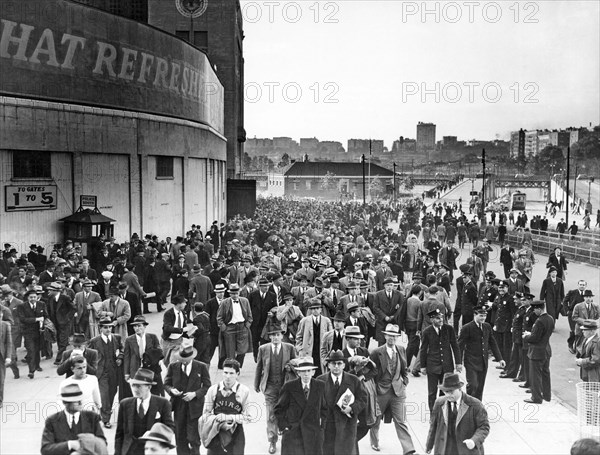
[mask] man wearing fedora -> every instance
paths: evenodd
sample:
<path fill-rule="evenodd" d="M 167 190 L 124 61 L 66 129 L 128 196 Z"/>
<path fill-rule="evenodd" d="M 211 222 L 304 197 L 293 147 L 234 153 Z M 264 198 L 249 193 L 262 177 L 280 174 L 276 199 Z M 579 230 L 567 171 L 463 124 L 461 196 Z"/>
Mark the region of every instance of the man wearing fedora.
<path fill-rule="evenodd" d="M 376 318 L 376 339 L 380 347 L 385 343 L 385 336 L 383 333 L 387 324 L 394 323 L 398 324 L 401 330 L 403 330 L 403 325 L 406 318 L 406 303 L 404 297 L 401 292 L 394 289 L 394 280 L 390 277 L 383 280 L 384 290 L 376 292 L 373 307 L 373 312 Z"/>
<path fill-rule="evenodd" d="M 269 453 L 272 454 L 276 452 L 276 444 L 278 439 L 277 424 L 274 411 L 275 406 L 279 397 L 281 388 L 285 381 L 286 372 L 289 367 L 289 362 L 296 357 L 294 346 L 288 343 L 282 342 L 283 336 L 282 323 L 275 317 L 271 317 L 267 324 L 266 330 L 271 342 L 261 346 L 258 350 L 257 364 L 254 379 L 254 389 L 257 393 L 262 392 L 265 396 L 267 427 L 267 434 L 269 445 Z"/>
<path fill-rule="evenodd" d="M 558 318 L 561 305 L 565 296 L 564 283 L 562 279 L 557 277 L 558 271 L 556 267 L 552 266 L 549 269 L 549 276 L 543 282 L 540 294 L 540 300 L 545 300 L 547 313 L 556 320 Z"/>
<path fill-rule="evenodd" d="M 252 313 L 252 322 L 251 327 L 253 350 L 254 360 L 257 361 L 259 346 L 266 342 L 261 340 L 261 335 L 264 327 L 267 321 L 269 310 L 277 305 L 276 296 L 269 288 L 269 281 L 265 278 L 261 278 L 258 283 L 258 289 L 251 293 L 248 298 Z"/>
<path fill-rule="evenodd" d="M 92 291 L 94 284 L 91 280 L 85 279 L 82 283 L 82 291 L 75 294 L 74 304 L 75 304 L 76 311 L 74 325 L 75 323 L 75 330 L 79 333 L 83 333 L 91 339 L 89 328 L 90 324 L 90 312 L 94 311 L 92 304 L 101 302 L 100 295 L 96 292 Z"/>
<path fill-rule="evenodd" d="M 173 306 L 164 313 L 163 317 L 162 336 L 163 361 L 166 367 L 169 365 L 172 352 L 178 349 L 184 338 L 188 337 L 187 317 L 184 312 L 187 302 L 183 295 L 175 295 L 170 299 Z"/>
<path fill-rule="evenodd" d="M 344 330 L 346 318 L 346 314 L 338 310 L 333 319 L 333 329 L 324 334 L 321 344 L 321 360 L 322 364 L 325 364 L 325 360 L 331 351 L 342 350 L 346 347 L 346 340 Z"/>
<path fill-rule="evenodd" d="M 102 307 L 98 314 L 100 318 L 110 317 L 115 323 L 114 332 L 119 335 L 124 339 L 128 336 L 127 329 L 127 324 L 131 317 L 130 303 L 120 297 L 118 286 L 112 286 L 109 291 L 109 298 L 102 302 Z"/>
<path fill-rule="evenodd" d="M 357 434 L 357 428 L 358 416 L 366 406 L 367 394 L 363 382 L 357 377 L 349 373 L 344 372 L 345 360 L 342 350 L 332 351 L 325 360 L 329 371 L 316 379 L 325 383 L 325 399 L 327 411 L 323 427 L 324 431 L 323 453 L 334 455 L 354 455 L 358 453 Z"/>
<path fill-rule="evenodd" d="M 600 338 L 598 334 L 598 330 L 599 324 L 597 319 L 587 319 L 582 321 L 580 327 L 583 334 L 583 338 L 577 348 L 577 354 L 576 365 L 580 367 L 580 377 L 585 382 L 600 382 Z"/>
<path fill-rule="evenodd" d="M 60 396 L 65 409 L 46 418 L 42 438 L 41 455 L 67 455 L 81 450 L 81 439 L 80 435 L 85 433 L 93 435 L 99 444 L 99 448 L 95 453 L 107 453 L 107 442 L 100 424 L 100 416 L 94 412 L 82 410 L 82 400 L 83 394 L 78 384 L 66 384 L 61 389 Z"/>
<path fill-rule="evenodd" d="M 435 455 L 443 455 L 484 454 L 483 444 L 489 433 L 490 427 L 487 413 L 482 403 L 461 390 L 464 385 L 458 374 L 449 372 L 445 374 L 442 382 L 438 387 L 444 395 L 436 400 L 431 415 L 429 430 L 426 443 L 426 453 L 430 454 L 433 450 Z"/>
<path fill-rule="evenodd" d="M 87 340 L 85 334 L 81 333 L 74 333 L 70 338 L 71 349 L 67 349 L 62 355 L 62 358 L 60 364 L 57 369 L 57 374 L 60 375 L 66 374 L 66 378 L 70 377 L 73 373 L 71 368 L 72 364 L 71 359 L 76 356 L 81 355 L 87 360 L 87 373 L 89 374 L 96 375 L 98 360 L 98 352 L 94 349 L 87 346 Z"/>
<path fill-rule="evenodd" d="M 325 370 L 325 366 L 322 362 L 321 353 L 321 346 L 324 335 L 333 329 L 332 324 L 330 319 L 321 315 L 322 307 L 321 300 L 317 297 L 309 300 L 308 309 L 308 314 L 300 321 L 296 335 L 296 350 L 299 356 L 304 357 L 312 357 L 314 363 L 317 367 L 316 374 L 320 375 L 321 372 Z"/>
<path fill-rule="evenodd" d="M 74 316 L 76 312 L 75 304 L 65 295 L 62 294 L 62 285 L 58 282 L 51 282 L 47 288 L 48 296 L 46 304 L 49 319 L 53 322 L 57 331 L 57 355 L 54 364 L 59 365 L 63 353 L 68 345 L 69 336 L 71 335 Z"/>
<path fill-rule="evenodd" d="M 150 455 L 155 454 L 159 455 L 166 454 L 172 449 L 176 447 L 173 441 L 175 435 L 172 429 L 161 423 L 155 423 L 150 430 L 147 431 L 143 436 L 139 438 L 140 441 L 144 441 L 144 455 Z"/>
<path fill-rule="evenodd" d="M 288 455 L 322 455 L 324 435 L 322 424 L 326 419 L 325 383 L 313 378 L 316 368 L 311 357 L 304 357 L 298 360 L 298 364 L 295 368 L 298 378 L 284 383 L 274 410 L 277 424 L 282 435 L 281 453 Z"/>
<path fill-rule="evenodd" d="M 123 399 L 119 404 L 118 419 L 115 437 L 115 455 L 144 455 L 144 441 L 139 439 L 147 431 L 151 430 L 154 423 L 162 423 L 174 429 L 171 405 L 167 399 L 151 394 L 151 387 L 156 384 L 154 372 L 141 367 L 129 381 L 133 393 L 133 397 Z"/>
<path fill-rule="evenodd" d="M 43 326 L 43 321 L 48 315 L 44 302 L 39 299 L 35 290 L 28 290 L 24 295 L 25 302 L 17 310 L 18 316 L 21 323 L 21 328 L 27 353 L 27 357 L 29 369 L 28 377 L 33 380 L 35 371 L 41 371 L 40 362 L 40 353 L 42 342 L 42 336 L 40 331 Z"/>
<path fill-rule="evenodd" d="M 202 270 L 199 264 L 195 264 L 192 268 L 192 273 L 189 288 L 189 299 L 192 304 L 199 301 L 205 304 L 210 298 L 214 287 L 212 282 L 207 276 L 203 275 Z"/>
<path fill-rule="evenodd" d="M 552 352 L 549 340 L 555 327 L 555 323 L 554 318 L 545 312 L 545 302 L 540 300 L 531 303 L 531 307 L 537 316 L 537 319 L 533 325 L 531 332 L 523 331 L 523 340 L 528 343 L 528 351 L 527 356 L 529 360 L 529 379 L 530 391 L 532 395 L 530 399 L 523 400 L 528 403 L 542 404 L 542 400 L 551 401 L 551 379 L 549 366 Z"/>
<path fill-rule="evenodd" d="M 579 280 L 577 284 L 577 288 L 569 291 L 566 294 L 561 305 L 561 314 L 567 317 L 569 324 L 570 332 L 567 340 L 568 348 L 571 354 L 576 354 L 577 338 L 575 334 L 575 329 L 576 325 L 575 321 L 572 317 L 573 310 L 578 303 L 585 302 L 584 293 L 587 287 L 587 280 Z"/>
<path fill-rule="evenodd" d="M 574 322 L 574 337 L 573 346 L 576 347 L 583 341 L 583 337 L 582 326 L 584 321 L 589 319 L 596 320 L 600 319 L 600 306 L 593 302 L 594 295 L 591 289 L 586 289 L 583 293 L 583 301 L 575 305 L 572 311 L 571 318 Z"/>
<path fill-rule="evenodd" d="M 432 410 L 434 405 L 437 393 L 437 385 L 441 383 L 445 373 L 453 372 L 456 368 L 457 372 L 462 372 L 462 366 L 460 356 L 460 350 L 457 341 L 456 335 L 452 326 L 444 323 L 444 313 L 438 308 L 431 310 L 428 314 L 432 324 L 421 332 L 421 347 L 419 352 L 421 369 L 421 374 L 427 375 L 428 385 L 428 399 L 429 409 Z"/>
<path fill-rule="evenodd" d="M 215 351 L 219 345 L 219 336 L 220 330 L 217 321 L 217 315 L 219 306 L 224 299 L 226 289 L 225 284 L 222 282 L 214 286 L 215 296 L 207 301 L 204 310 L 209 314 L 210 328 L 210 350 L 208 354 L 209 360 L 206 365 L 209 365 Z"/>
<path fill-rule="evenodd" d="M 250 328 L 253 321 L 253 316 L 248 299 L 239 296 L 240 287 L 236 282 L 229 285 L 229 293 L 230 297 L 223 300 L 217 311 L 217 321 L 222 339 L 222 344 L 224 348 L 221 353 L 221 357 L 236 359 L 242 367 L 243 366 L 244 358 L 250 347 L 251 337 Z"/>
<path fill-rule="evenodd" d="M 463 326 L 458 337 L 458 343 L 463 361 L 461 362 L 466 370 L 467 388 L 467 393 L 481 401 L 488 368 L 488 353 L 490 348 L 502 368 L 506 366 L 496 340 L 492 333 L 492 328 L 490 324 L 485 322 L 489 308 L 485 305 L 479 305 L 474 310 L 474 320 Z"/>
<path fill-rule="evenodd" d="M 119 399 L 132 396 L 128 382 L 131 377 L 133 377 L 139 368 L 145 368 L 154 372 L 157 384 L 152 387 L 151 393 L 160 396 L 164 395 L 161 372 L 160 361 L 163 357 L 162 349 L 158 337 L 152 333 L 146 333 L 146 329 L 149 324 L 143 315 L 137 315 L 130 324 L 133 328 L 135 334 L 125 338 L 124 345 L 123 367 L 124 381 L 120 384 Z"/>
<path fill-rule="evenodd" d="M 179 350 L 173 353 L 173 361 L 169 365 L 164 386 L 166 391 L 171 397 L 171 405 L 173 410 L 176 431 L 177 455 L 200 455 L 200 437 L 198 431 L 198 419 L 201 417 L 204 405 L 204 398 L 211 384 L 209 373 L 207 365 L 195 359 L 197 352 L 190 340 L 184 340 Z"/>
<path fill-rule="evenodd" d="M 374 379 L 376 386 L 378 404 L 382 415 L 391 416 L 404 454 L 416 453 L 406 422 L 406 410 L 405 406 L 406 394 L 406 387 L 409 381 L 405 348 L 396 344 L 401 333 L 399 327 L 394 324 L 388 324 L 383 332 L 387 344 L 376 348 L 369 356 L 376 366 L 376 375 Z M 378 416 L 377 421 L 371 430 L 371 445 L 374 450 L 379 451 L 379 429 L 382 416 Z"/>
<path fill-rule="evenodd" d="M 98 353 L 98 360 L 96 374 L 98 380 L 102 404 L 101 414 L 103 423 L 106 428 L 111 428 L 111 417 L 114 400 L 123 372 L 121 368 L 124 354 L 123 351 L 123 340 L 121 336 L 116 334 L 112 334 L 112 330 L 115 324 L 109 317 L 100 318 L 99 325 L 100 335 L 90 340 L 89 344 L 90 348 L 95 349 Z"/>

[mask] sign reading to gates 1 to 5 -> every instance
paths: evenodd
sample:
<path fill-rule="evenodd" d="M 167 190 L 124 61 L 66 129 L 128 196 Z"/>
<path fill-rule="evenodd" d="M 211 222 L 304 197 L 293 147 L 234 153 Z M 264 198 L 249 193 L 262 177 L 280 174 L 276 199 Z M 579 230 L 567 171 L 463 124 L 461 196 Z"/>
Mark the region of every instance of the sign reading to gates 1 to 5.
<path fill-rule="evenodd" d="M 5 186 L 5 211 L 9 212 L 25 210 L 45 210 L 57 208 L 57 185 L 47 185 L 33 186 Z"/>

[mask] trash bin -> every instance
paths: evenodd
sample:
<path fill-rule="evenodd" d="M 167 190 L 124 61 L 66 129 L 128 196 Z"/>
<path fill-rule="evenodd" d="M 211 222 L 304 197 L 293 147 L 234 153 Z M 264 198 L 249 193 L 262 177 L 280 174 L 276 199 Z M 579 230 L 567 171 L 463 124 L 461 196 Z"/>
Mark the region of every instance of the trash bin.
<path fill-rule="evenodd" d="M 580 431 L 580 438 L 592 438 L 600 441 L 600 382 L 582 382 L 576 384 L 577 396 L 577 408 Z"/>

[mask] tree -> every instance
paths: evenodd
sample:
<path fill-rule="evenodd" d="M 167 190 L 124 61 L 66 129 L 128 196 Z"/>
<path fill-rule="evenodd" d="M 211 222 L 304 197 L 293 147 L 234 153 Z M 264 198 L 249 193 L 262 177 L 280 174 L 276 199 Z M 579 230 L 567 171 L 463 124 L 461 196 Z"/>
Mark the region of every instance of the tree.
<path fill-rule="evenodd" d="M 383 186 L 380 178 L 379 177 L 375 177 L 370 180 L 368 187 L 370 191 L 372 196 L 381 194 L 383 191 Z"/>
<path fill-rule="evenodd" d="M 325 175 L 320 179 L 320 185 L 321 189 L 325 190 L 329 190 L 336 187 L 337 185 L 337 176 L 336 174 L 329 171 L 327 171 Z"/>
<path fill-rule="evenodd" d="M 552 145 L 548 145 L 535 157 L 532 160 L 532 167 L 539 172 L 545 174 L 552 172 L 552 169 L 558 169 L 565 163 L 565 159 L 562 148 Z"/>
<path fill-rule="evenodd" d="M 247 170 L 251 168 L 252 164 L 252 159 L 248 154 L 247 152 L 244 152 L 243 159 L 243 169 Z"/>
<path fill-rule="evenodd" d="M 281 161 L 278 163 L 278 167 L 284 167 L 289 165 L 290 163 L 290 157 L 287 153 L 283 153 L 285 154 L 281 157 Z"/>
<path fill-rule="evenodd" d="M 600 137 L 595 134 L 589 134 L 584 137 L 574 144 L 571 151 L 574 158 L 581 160 L 600 160 Z"/>

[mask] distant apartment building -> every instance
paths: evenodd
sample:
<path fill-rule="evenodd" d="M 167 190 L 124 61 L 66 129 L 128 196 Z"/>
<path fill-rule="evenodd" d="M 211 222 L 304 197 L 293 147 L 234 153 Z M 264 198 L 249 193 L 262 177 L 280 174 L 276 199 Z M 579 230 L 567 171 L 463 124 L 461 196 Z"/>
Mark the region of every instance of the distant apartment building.
<path fill-rule="evenodd" d="M 456 147 L 458 143 L 457 136 L 443 136 L 441 145 L 444 147 L 448 147 L 448 148 L 452 147 Z"/>
<path fill-rule="evenodd" d="M 436 140 L 436 125 L 432 123 L 428 123 L 418 122 L 417 127 L 417 135 L 416 139 L 417 147 L 417 152 L 423 153 L 427 153 L 431 152 L 435 150 Z"/>
<path fill-rule="evenodd" d="M 300 141 L 300 148 L 302 153 L 305 153 L 314 152 L 318 150 L 319 142 L 320 141 L 316 138 L 301 138 Z"/>
<path fill-rule="evenodd" d="M 531 131 L 525 131 L 525 135 L 524 152 L 526 158 L 530 158 L 537 155 L 539 150 L 538 132 L 536 129 Z"/>
<path fill-rule="evenodd" d="M 522 128 L 518 131 L 511 132 L 510 145 L 510 157 L 514 159 L 524 159 L 525 136 L 525 132 Z"/>
<path fill-rule="evenodd" d="M 354 157 L 358 157 L 364 154 L 366 157 L 370 154 L 374 156 L 379 156 L 383 153 L 384 149 L 384 141 L 376 139 L 349 139 L 348 141 L 347 152 L 349 156 Z"/>
<path fill-rule="evenodd" d="M 590 132 L 587 128 L 583 127 L 579 127 L 581 128 L 569 128 L 566 130 L 569 134 L 569 146 L 571 146 L 586 136 L 590 134 Z"/>

